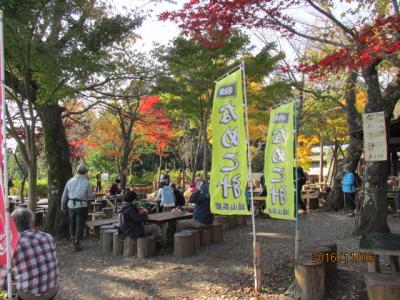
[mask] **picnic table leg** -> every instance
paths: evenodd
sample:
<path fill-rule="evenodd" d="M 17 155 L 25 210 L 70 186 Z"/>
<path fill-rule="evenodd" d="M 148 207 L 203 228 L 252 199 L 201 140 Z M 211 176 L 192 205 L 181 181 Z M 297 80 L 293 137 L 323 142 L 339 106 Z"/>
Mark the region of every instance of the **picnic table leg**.
<path fill-rule="evenodd" d="M 380 271 L 379 259 L 379 255 L 375 254 L 374 261 L 372 262 L 368 262 L 368 272 L 374 272 L 379 273 Z"/>
<path fill-rule="evenodd" d="M 390 255 L 389 258 L 391 270 L 394 273 L 399 273 L 400 269 L 399 271 L 399 261 L 397 256 Z"/>
<path fill-rule="evenodd" d="M 159 224 L 161 230 L 161 234 L 162 242 L 164 245 L 167 243 L 168 238 L 167 234 L 168 228 L 168 223 L 164 222 Z"/>

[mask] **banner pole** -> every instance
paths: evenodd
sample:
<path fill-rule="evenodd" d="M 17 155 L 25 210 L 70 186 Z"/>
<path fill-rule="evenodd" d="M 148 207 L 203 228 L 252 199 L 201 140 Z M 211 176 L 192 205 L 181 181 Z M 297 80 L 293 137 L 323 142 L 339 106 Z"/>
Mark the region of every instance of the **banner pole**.
<path fill-rule="evenodd" d="M 253 239 L 253 256 L 254 270 L 255 288 L 256 292 L 261 290 L 261 270 L 260 266 L 261 266 L 260 260 L 261 256 L 261 246 L 257 243 L 256 238 L 255 214 L 254 207 L 253 182 L 252 164 L 250 142 L 249 121 L 248 114 L 247 93 L 246 84 L 245 69 L 245 65 L 244 60 L 242 60 L 241 67 L 242 71 L 243 83 L 243 89 L 245 112 L 246 135 L 247 137 L 247 148 L 249 172 L 248 180 L 250 188 L 251 208 L 252 223 Z"/>
<path fill-rule="evenodd" d="M 298 193 L 301 193 L 301 191 L 298 191 L 298 172 L 297 167 L 298 169 L 297 151 L 298 129 L 298 124 L 297 111 L 296 102 L 294 99 L 293 103 L 294 107 L 294 150 L 295 172 L 295 259 L 298 259 L 299 255 L 301 238 L 300 235 L 299 223 L 298 216 Z"/>
<path fill-rule="evenodd" d="M 2 105 L 1 107 L 2 111 L 1 115 L 2 121 L 2 144 L 3 164 L 2 175 L 4 192 L 5 212 L 5 217 L 6 245 L 7 271 L 7 298 L 12 299 L 12 290 L 11 257 L 11 244 L 10 239 L 9 212 L 8 185 L 8 177 L 7 170 L 8 166 L 7 161 L 6 136 L 6 117 L 5 112 L 6 108 L 5 93 L 4 82 L 5 84 L 4 59 L 4 45 L 3 22 L 3 12 L 4 11 L 0 10 L 0 53 L 1 66 L 0 64 L 1 72 L 1 99 Z"/>

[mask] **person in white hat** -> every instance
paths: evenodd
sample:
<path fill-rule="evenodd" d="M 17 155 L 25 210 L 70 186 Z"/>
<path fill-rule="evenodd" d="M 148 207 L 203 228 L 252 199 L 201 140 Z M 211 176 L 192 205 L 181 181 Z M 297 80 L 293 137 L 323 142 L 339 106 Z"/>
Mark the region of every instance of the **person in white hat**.
<path fill-rule="evenodd" d="M 88 200 L 94 200 L 94 195 L 91 184 L 88 179 L 88 168 L 85 164 L 80 164 L 77 169 L 77 175 L 67 181 L 61 200 L 61 208 L 63 212 L 68 208 L 70 236 L 76 252 L 82 250 L 80 243 L 83 237 L 83 234 L 88 214 Z"/>

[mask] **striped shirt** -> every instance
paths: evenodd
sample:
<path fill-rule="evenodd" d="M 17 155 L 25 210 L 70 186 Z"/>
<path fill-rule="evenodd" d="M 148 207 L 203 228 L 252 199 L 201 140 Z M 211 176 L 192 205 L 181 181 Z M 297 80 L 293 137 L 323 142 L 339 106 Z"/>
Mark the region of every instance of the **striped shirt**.
<path fill-rule="evenodd" d="M 27 292 L 39 296 L 44 294 L 54 287 L 58 286 L 59 274 L 58 261 L 56 255 L 55 244 L 51 235 L 43 232 L 32 230 L 26 230 L 21 233 L 18 244 L 13 255 L 12 268 L 12 273 L 16 286 L 17 292 Z M 0 273 L 0 282 L 3 289 L 7 289 L 7 277 L 6 266 L 2 266 Z"/>

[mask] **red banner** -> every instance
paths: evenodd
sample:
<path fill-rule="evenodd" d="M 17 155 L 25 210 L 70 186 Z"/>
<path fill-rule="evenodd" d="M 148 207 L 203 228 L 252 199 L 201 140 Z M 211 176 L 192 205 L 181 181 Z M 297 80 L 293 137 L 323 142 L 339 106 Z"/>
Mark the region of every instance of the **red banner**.
<path fill-rule="evenodd" d="M 6 214 L 5 205 L 5 190 L 2 182 L 0 182 L 0 266 L 6 265 L 7 261 L 7 257 L 6 234 L 6 227 L 5 218 Z M 4 169 L 3 162 L 3 150 L 2 145 L 3 139 L 2 128 L 4 120 L 3 121 L 2 106 L 2 102 L 5 98 L 3 94 L 4 89 L 3 84 L 3 78 L 4 71 L 0 69 L 0 125 L 1 123 L 0 132 L 0 170 L 4 176 L 3 169 Z M 19 235 L 14 222 L 10 216 L 9 221 L 10 238 L 11 246 L 11 257 L 14 250 L 18 242 Z M 0 52 L 0 68 L 3 68 L 4 65 L 2 61 L 4 54 Z M 0 178 L 4 178 L 1 175 Z"/>

